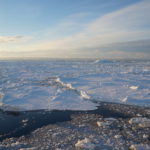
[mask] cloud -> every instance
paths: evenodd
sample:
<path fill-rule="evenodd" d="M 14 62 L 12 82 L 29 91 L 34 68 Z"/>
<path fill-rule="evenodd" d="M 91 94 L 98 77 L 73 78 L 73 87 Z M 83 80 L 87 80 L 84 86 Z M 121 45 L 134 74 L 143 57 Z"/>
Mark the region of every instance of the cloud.
<path fill-rule="evenodd" d="M 24 44 L 19 44 L 14 47 L 14 55 L 20 56 L 21 55 L 39 57 L 67 57 L 84 57 L 105 57 L 110 58 L 114 57 L 125 58 L 133 57 L 142 58 L 150 57 L 150 44 L 148 44 L 150 41 L 150 22 L 149 18 L 150 10 L 150 0 L 144 0 L 140 2 L 121 9 L 104 15 L 92 21 L 85 24 L 82 22 L 78 22 L 77 20 L 83 17 L 89 15 L 85 13 L 74 15 L 68 20 L 63 22 L 57 25 L 54 31 L 50 30 L 43 33 L 39 32 L 41 33 L 37 36 L 44 38 L 41 40 L 32 39 Z M 9 42 L 21 39 L 20 38 L 14 37 L 5 37 L 2 41 L 0 37 L 0 42 L 3 41 Z M 9 49 L 4 47 L 3 46 L 3 50 Z M 73 18 L 77 18 L 75 22 Z M 70 34 L 63 34 L 66 32 Z M 68 32 L 69 31 L 76 31 L 74 32 Z M 54 39 L 51 37 L 55 37 Z"/>
<path fill-rule="evenodd" d="M 123 30 L 123 31 L 127 31 L 138 30 L 148 25 L 150 29 L 150 24 L 149 15 L 148 15 L 150 12 L 150 1 L 146 0 L 143 1 L 138 3 L 137 3 L 119 10 L 113 12 L 105 15 L 97 19 L 92 23 L 89 25 L 87 31 L 89 31 L 89 30 L 94 33 L 98 33 L 104 34 L 102 33 L 117 32 Z"/>
<path fill-rule="evenodd" d="M 150 39 L 146 40 L 131 41 L 118 43 L 109 44 L 107 47 L 110 48 L 117 49 L 121 51 L 132 52 L 137 52 L 150 53 Z"/>
<path fill-rule="evenodd" d="M 101 47 L 108 44 L 115 43 L 133 41 L 148 39 L 150 39 L 150 22 L 149 18 L 150 10 L 150 1 L 143 1 L 138 3 L 105 15 L 89 23 L 85 26 L 84 30 L 70 36 L 65 37 L 58 39 L 45 42 L 39 44 L 40 49 L 42 49 L 42 47 L 46 49 L 66 49 L 64 50 L 71 49 L 81 49 L 94 48 Z M 64 26 L 63 25 L 61 30 L 63 30 Z M 146 28 L 144 27 L 147 26 Z"/>
<path fill-rule="evenodd" d="M 0 43 L 4 43 L 15 42 L 23 38 L 23 36 L 0 36 Z"/>
<path fill-rule="evenodd" d="M 84 51 L 78 50 L 78 53 L 80 53 L 80 55 L 87 54 L 92 57 L 97 56 L 95 57 L 116 58 L 144 58 L 149 59 L 150 57 L 150 40 L 139 40 L 137 41 L 130 41 L 126 42 L 114 43 L 104 45 L 93 48 L 88 48 Z"/>

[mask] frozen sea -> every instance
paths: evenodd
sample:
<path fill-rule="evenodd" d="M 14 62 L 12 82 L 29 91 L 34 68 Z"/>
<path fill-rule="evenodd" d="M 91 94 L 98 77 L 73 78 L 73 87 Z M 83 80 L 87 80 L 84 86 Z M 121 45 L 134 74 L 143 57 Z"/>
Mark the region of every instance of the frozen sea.
<path fill-rule="evenodd" d="M 91 110 L 96 109 L 97 103 L 94 103 L 98 101 L 121 103 L 134 105 L 145 106 L 150 106 L 150 61 L 146 60 L 78 60 L 33 60 L 35 61 L 27 60 L 23 61 L 0 61 L 0 109 L 6 110 L 17 111 L 40 110 Z"/>

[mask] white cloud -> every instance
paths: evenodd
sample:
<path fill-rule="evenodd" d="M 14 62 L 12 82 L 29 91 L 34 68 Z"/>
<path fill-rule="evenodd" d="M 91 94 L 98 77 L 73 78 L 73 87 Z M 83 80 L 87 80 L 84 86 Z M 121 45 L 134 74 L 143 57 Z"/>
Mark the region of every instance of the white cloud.
<path fill-rule="evenodd" d="M 32 52 L 32 55 L 36 56 L 40 56 L 59 57 L 65 57 L 66 55 L 69 57 L 80 57 L 80 55 L 87 57 L 99 57 L 97 56 L 113 57 L 117 56 L 120 57 L 122 56 L 127 57 L 131 56 L 129 51 L 127 51 L 124 49 L 120 50 L 116 50 L 116 45 L 110 49 L 109 47 L 107 52 L 105 50 L 108 44 L 115 43 L 125 42 L 130 41 L 135 41 L 139 40 L 150 39 L 150 22 L 149 18 L 150 10 L 150 0 L 145 0 L 140 2 L 119 10 L 113 12 L 100 17 L 93 21 L 87 24 L 86 25 L 79 22 L 75 22 L 71 19 L 63 22 L 57 25 L 54 32 L 47 31 L 43 35 L 46 34 L 46 40 L 36 40 L 36 36 L 32 42 L 32 38 L 29 43 L 23 44 L 19 44 L 16 46 L 14 46 L 14 51 L 17 52 L 17 50 L 20 54 L 24 52 Z M 85 27 L 83 30 L 77 30 L 80 32 L 66 36 L 60 36 L 61 34 L 70 30 L 81 28 L 81 24 Z M 137 52 L 136 57 L 144 57 L 146 56 L 143 52 Z M 80 13 L 82 14 L 73 15 L 75 18 L 79 16 L 80 18 L 89 14 Z M 51 33 L 51 37 L 56 36 L 55 40 L 51 40 L 48 37 Z M 17 40 L 17 38 L 12 39 L 6 38 L 6 41 L 10 41 Z M 139 51 L 138 44 L 137 45 L 137 50 Z M 3 47 L 3 50 L 9 48 Z M 55 35 L 55 33 L 59 35 L 59 37 Z M 97 49 L 97 52 L 92 49 Z"/>
<path fill-rule="evenodd" d="M 88 24 L 87 25 L 85 29 L 81 32 L 75 35 L 70 36 L 59 39 L 54 41 L 49 41 L 42 44 L 48 49 L 63 49 L 70 49 L 87 48 L 91 47 L 91 48 L 111 43 L 120 42 L 132 41 L 137 40 L 146 39 L 150 38 L 150 22 L 149 18 L 150 10 L 150 1 L 143 1 L 141 2 L 133 5 L 114 12 L 108 14 L 103 16 Z M 149 29 L 146 29 L 142 26 L 149 25 Z M 62 25 L 62 29 L 63 31 L 63 27 Z"/>
<path fill-rule="evenodd" d="M 150 24 L 149 16 L 150 10 L 150 1 L 146 0 L 138 3 L 116 11 L 105 15 L 99 18 L 92 23 L 88 26 L 88 31 L 90 30 L 91 32 L 98 33 L 103 33 L 114 32 L 120 30 L 126 30 L 130 31 L 134 30 L 138 29 L 137 30 L 141 29 L 144 25 Z"/>
<path fill-rule="evenodd" d="M 0 36 L 0 43 L 4 43 L 15 42 L 23 38 L 23 36 Z"/>

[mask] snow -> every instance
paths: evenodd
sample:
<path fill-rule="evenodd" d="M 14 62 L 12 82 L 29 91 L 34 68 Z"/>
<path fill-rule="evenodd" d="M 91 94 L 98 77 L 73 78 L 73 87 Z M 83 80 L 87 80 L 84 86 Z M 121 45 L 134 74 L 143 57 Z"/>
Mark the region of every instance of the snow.
<path fill-rule="evenodd" d="M 136 60 L 132 61 L 124 60 L 125 61 L 95 60 L 45 60 L 41 61 L 0 61 L 0 108 L 2 109 L 7 107 L 12 109 L 13 107 L 17 110 L 33 110 L 46 109 L 51 110 L 55 109 L 82 110 L 89 110 L 96 109 L 96 104 L 92 101 L 102 101 L 122 103 L 150 106 L 150 61 L 140 61 Z"/>

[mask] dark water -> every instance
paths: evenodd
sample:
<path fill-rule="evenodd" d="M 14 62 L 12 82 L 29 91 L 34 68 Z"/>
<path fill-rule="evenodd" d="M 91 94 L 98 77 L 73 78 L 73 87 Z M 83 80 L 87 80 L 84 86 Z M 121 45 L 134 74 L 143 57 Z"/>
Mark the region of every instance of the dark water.
<path fill-rule="evenodd" d="M 68 111 L 70 110 L 62 111 L 56 110 L 52 111 L 48 111 L 42 110 L 37 111 L 19 112 L 0 112 L 0 140 L 2 140 L 6 138 L 15 137 L 19 137 L 23 135 L 26 135 L 30 133 L 36 129 L 49 124 L 54 124 L 58 122 L 62 122 L 71 120 L 71 116 L 72 114 L 89 113 L 99 114 L 103 116 L 104 117 L 125 118 L 130 117 L 124 113 L 119 113 L 106 109 L 105 107 L 99 106 L 98 109 L 89 111 Z"/>

